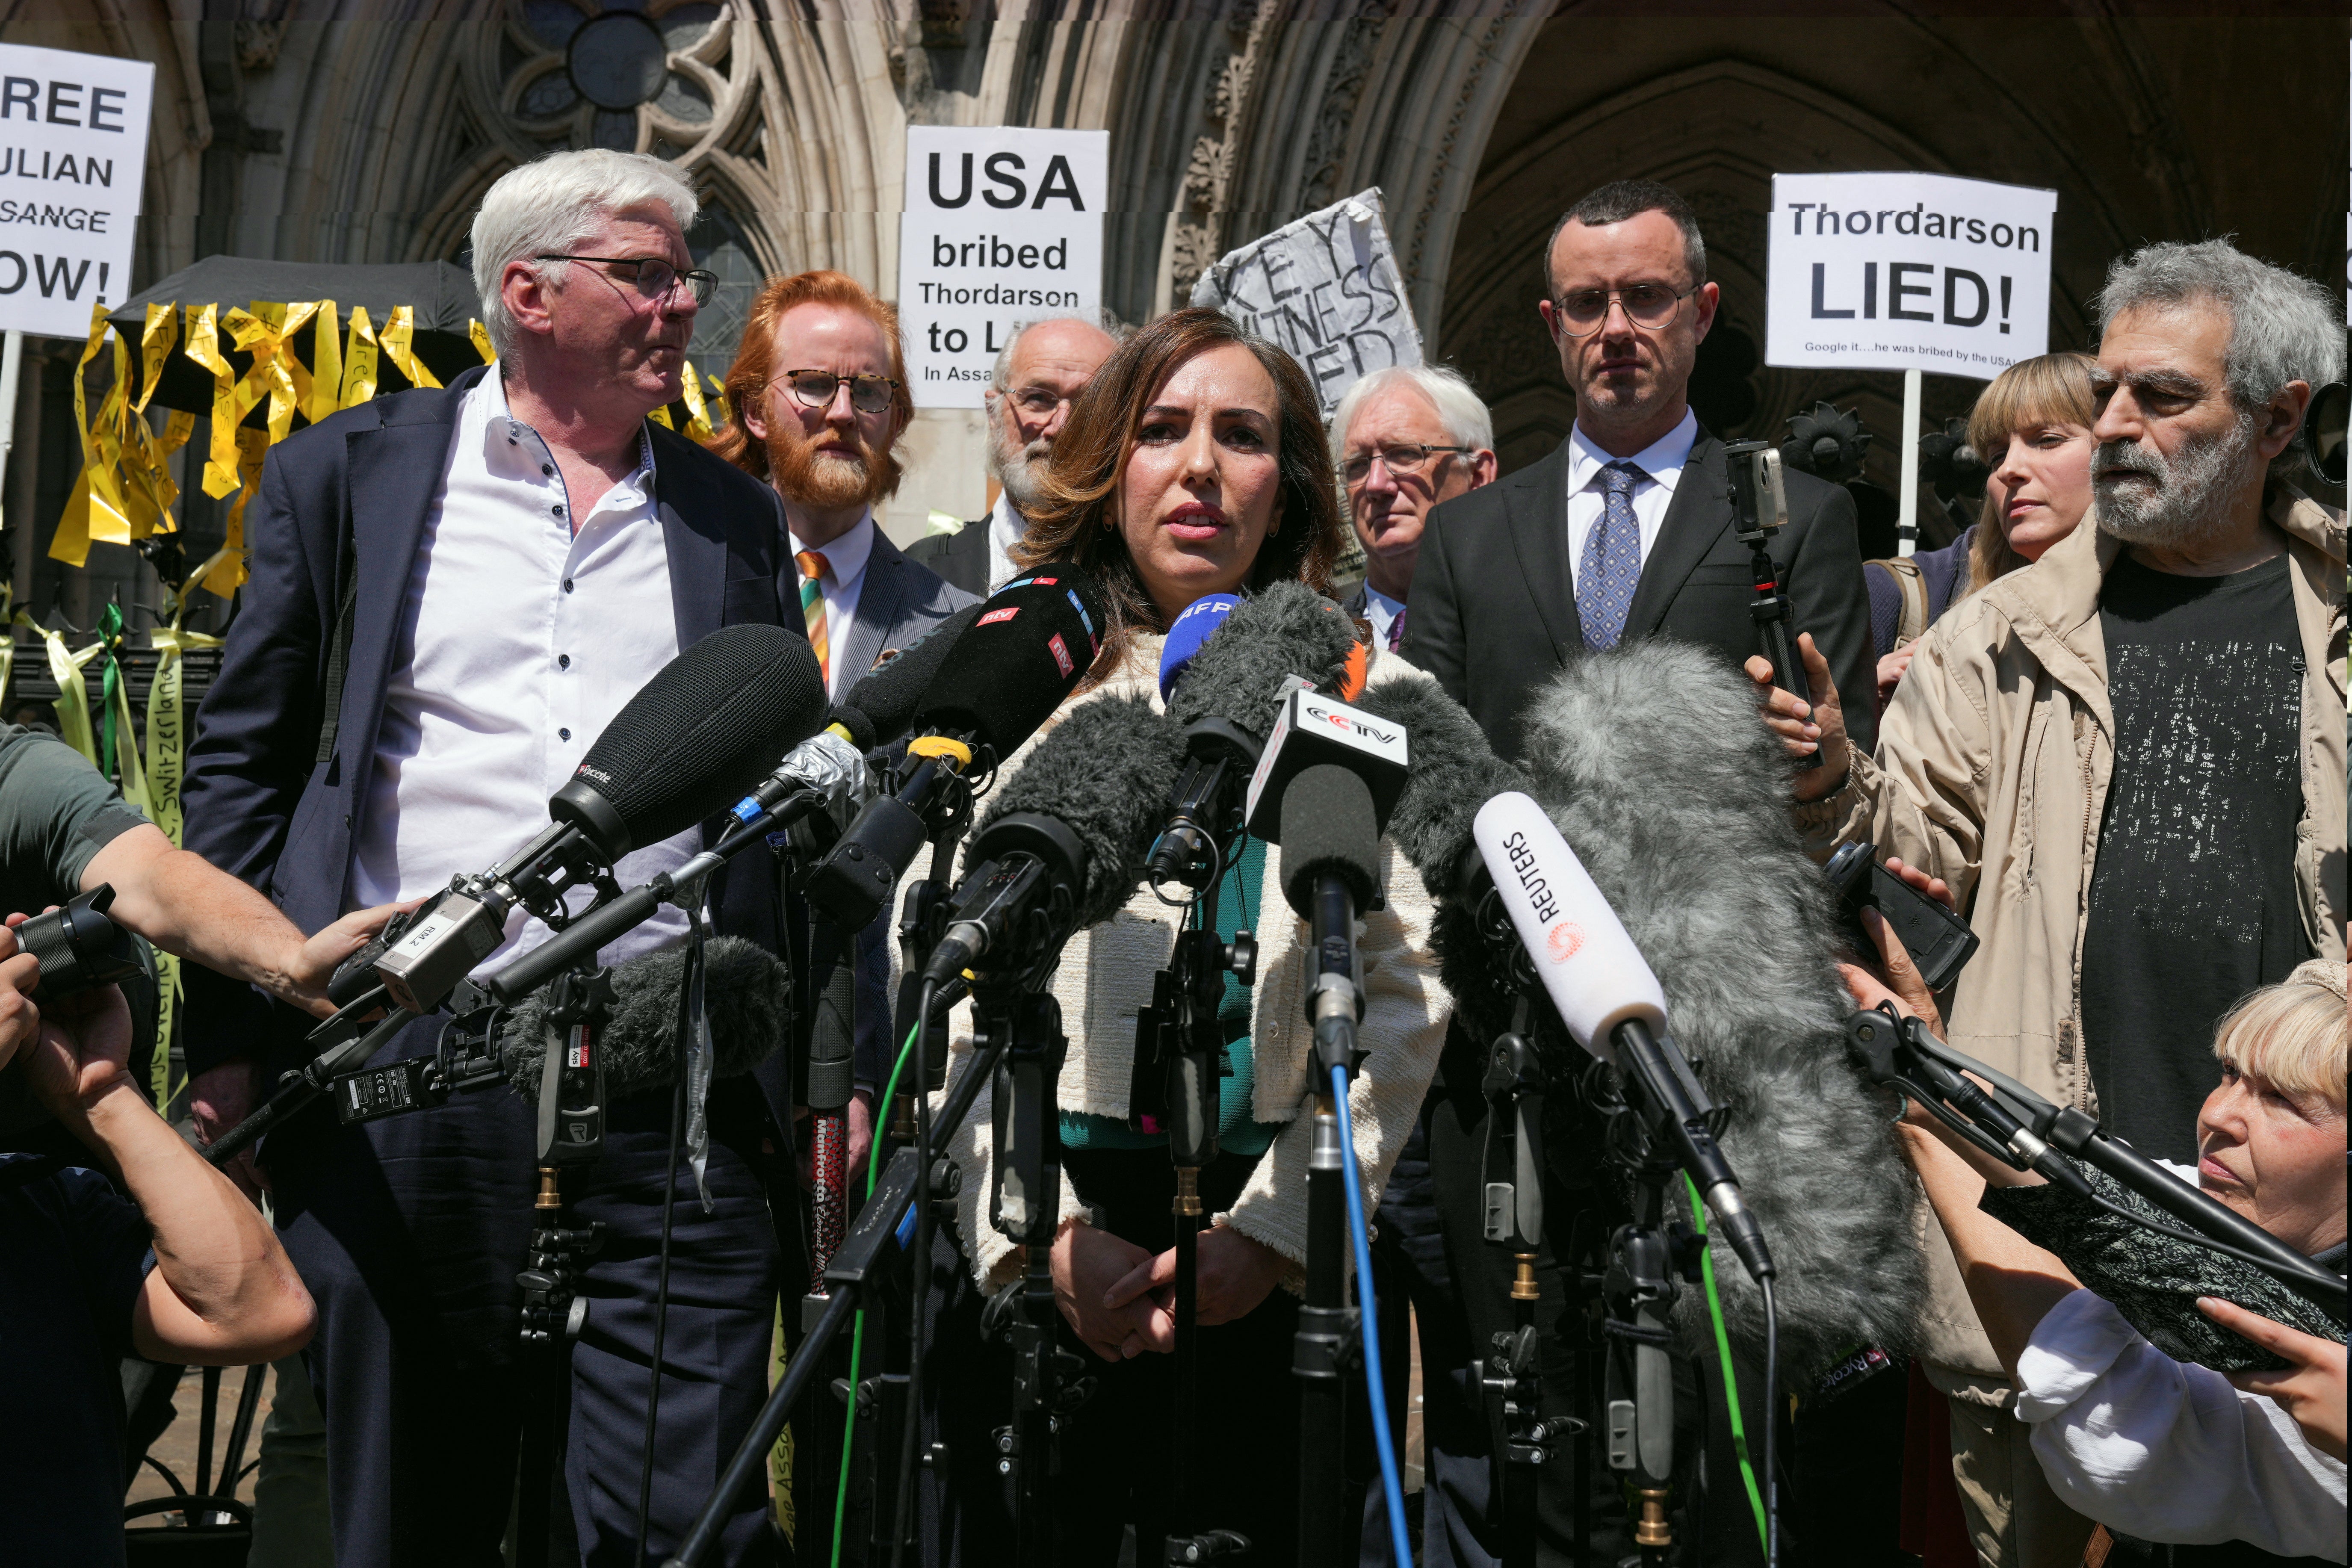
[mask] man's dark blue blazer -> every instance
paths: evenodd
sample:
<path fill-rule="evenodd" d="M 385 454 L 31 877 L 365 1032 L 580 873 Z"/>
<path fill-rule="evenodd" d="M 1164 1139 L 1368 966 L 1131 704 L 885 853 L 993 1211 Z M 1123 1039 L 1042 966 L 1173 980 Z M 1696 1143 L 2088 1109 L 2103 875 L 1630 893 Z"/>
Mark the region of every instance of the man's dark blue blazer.
<path fill-rule="evenodd" d="M 273 447 L 245 522 L 252 568 L 216 678 L 201 707 L 183 790 L 185 847 L 267 893 L 307 933 L 341 915 L 353 846 L 364 831 L 367 793 L 388 683 L 399 654 L 404 609 L 429 509 L 441 483 L 461 397 L 488 368 L 468 371 L 446 388 L 395 393 L 332 416 Z M 779 501 L 771 488 L 656 423 L 652 426 L 656 503 L 666 542 L 680 648 L 727 624 L 799 625 L 796 580 Z M 250 989 L 191 965 L 186 1038 L 191 1074 L 240 1055 L 284 1067 L 310 1022 Z M 779 950 L 774 878 L 764 859 L 722 868 L 712 886 L 717 929 Z M 333 754 L 319 760 L 325 691 L 347 540 L 356 553 L 352 635 Z M 792 1125 L 782 1052 L 761 1076 L 779 1128 Z M 513 842 L 471 847 L 485 868 L 512 850 L 544 822 L 517 821 Z"/>

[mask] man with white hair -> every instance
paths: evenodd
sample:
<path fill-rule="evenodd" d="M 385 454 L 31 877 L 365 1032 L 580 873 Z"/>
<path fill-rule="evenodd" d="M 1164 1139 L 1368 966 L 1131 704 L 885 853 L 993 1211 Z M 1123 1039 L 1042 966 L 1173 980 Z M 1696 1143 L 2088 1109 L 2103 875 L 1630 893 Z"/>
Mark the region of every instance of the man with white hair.
<path fill-rule="evenodd" d="M 1393 650 L 1402 645 L 1412 579 L 1431 507 L 1492 482 L 1496 472 L 1490 413 L 1463 376 L 1444 366 L 1391 366 L 1363 376 L 1344 395 L 1332 417 L 1335 468 L 1342 478 L 1349 518 L 1367 559 L 1366 582 L 1345 607 L 1368 620 L 1384 646 Z"/>
<path fill-rule="evenodd" d="M 2052 1098 L 2076 1103 L 2149 1155 L 2192 1163 L 2196 1111 L 2220 1075 L 2209 1048 L 2216 1021 L 2242 996 L 2315 957 L 2346 960 L 2346 531 L 2343 515 L 2297 489 L 2295 437 L 2315 388 L 2344 375 L 2346 326 L 2339 296 L 2221 242 L 2151 244 L 2112 266 L 2101 298 L 2092 526 L 1947 613 L 1929 633 L 1881 722 L 1874 754 L 1846 746 L 1838 698 L 1818 659 L 1809 659 L 1825 765 L 1799 778 L 1800 822 L 1813 853 L 1867 838 L 1967 913 L 1983 945 L 1957 981 L 1950 1043 Z M 1938 1293 L 1926 1327 L 1928 1378 L 1952 1399 L 1955 1470 L 1984 1562 L 2071 1564 L 2090 1526 L 2050 1498 L 2008 1405 L 2011 1385 L 1937 1242 L 1928 1248 Z M 1784 742 L 1801 744 L 1806 718 L 1783 693 L 1765 698 Z"/>
<path fill-rule="evenodd" d="M 473 266 L 497 364 L 342 412 L 271 449 L 251 524 L 252 574 L 192 748 L 184 795 L 187 847 L 258 887 L 308 930 L 357 905 L 418 899 L 519 848 L 620 706 L 680 650 L 726 624 L 799 626 L 793 566 L 773 491 L 647 416 L 679 395 L 686 346 L 714 279 L 694 269 L 684 237 L 698 202 L 675 168 L 651 157 L 596 150 L 559 153 L 508 173 L 487 192 L 473 226 Z M 555 1484 L 520 1502 L 526 1522 L 546 1506 L 555 1557 L 625 1561 L 642 1535 L 656 1560 L 675 1547 L 763 1395 L 779 1268 L 765 1183 L 790 1121 L 767 1083 L 737 1077 L 711 1086 L 705 1205 L 685 1182 L 671 1235 L 661 1219 L 671 1096 L 660 1090 L 610 1105 L 599 1160 L 562 1173 L 566 1222 L 603 1232 L 577 1285 L 587 1311 L 562 1390 L 519 1357 L 520 1289 L 538 1184 L 532 1106 L 503 1090 L 459 1096 L 424 1112 L 344 1126 L 320 1110 L 291 1122 L 262 1146 L 278 1228 L 320 1310 L 308 1364 L 324 1412 L 335 1556 L 341 1568 L 497 1563 L 514 1505 L 519 1446 L 531 1415 L 563 1397 Z M 274 1074 L 300 1060 L 309 1018 L 217 986 L 187 1009 L 197 1121 L 208 1136 L 238 1120 Z M 775 947 L 774 878 L 747 864 L 719 871 L 709 901 L 719 931 Z M 704 846 L 692 829 L 623 857 L 614 872 L 627 886 L 677 867 Z M 771 1529 L 751 1496 L 727 1527 L 725 1562 L 768 1561 Z M 680 941 L 685 917 L 669 910 L 601 953 L 608 965 Z M 668 1255 L 660 1429 L 647 1453 L 659 1258 Z M 545 942 L 547 927 L 517 912 L 487 970 Z M 429 1055 L 448 1019 L 424 1018 L 376 1059 Z M 640 1530 L 640 1463 L 651 1468 L 650 1516 Z"/>
<path fill-rule="evenodd" d="M 908 546 L 906 555 L 966 593 L 985 596 L 1015 574 L 1011 552 L 1028 530 L 1025 510 L 1035 503 L 1054 440 L 1066 421 L 1072 403 L 1128 332 L 1127 329 L 1106 313 L 1097 318 L 1058 317 L 1025 323 L 1014 330 L 998 354 L 985 399 L 988 422 L 987 471 L 1000 489 L 989 515 Z"/>

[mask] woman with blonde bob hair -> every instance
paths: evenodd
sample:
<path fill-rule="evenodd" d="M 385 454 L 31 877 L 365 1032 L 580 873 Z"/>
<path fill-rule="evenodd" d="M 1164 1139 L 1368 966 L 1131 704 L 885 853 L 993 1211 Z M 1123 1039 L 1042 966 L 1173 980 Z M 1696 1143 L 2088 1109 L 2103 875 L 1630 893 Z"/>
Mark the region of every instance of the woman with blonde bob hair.
<path fill-rule="evenodd" d="M 1083 688 L 1052 721 L 1091 701 L 1160 701 L 1158 673 L 1166 627 L 1203 595 L 1259 592 L 1288 582 L 1325 590 L 1342 528 L 1314 385 L 1289 354 L 1212 310 L 1188 310 L 1150 323 L 1112 354 L 1071 408 L 1019 559 L 1029 568 L 1068 562 L 1097 581 L 1108 609 L 1104 648 Z M 1055 1520 L 1059 1561 L 1109 1563 L 1131 1525 L 1139 1562 L 1160 1562 L 1171 1519 L 1167 1479 L 1173 1317 L 1173 1171 L 1163 1130 L 1130 1114 L 1137 1026 L 1187 913 L 1146 886 L 1114 917 L 1071 938 L 1052 984 L 1069 1044 L 1057 1080 L 1064 1180 L 1052 1261 L 1055 1297 L 1097 1389 L 1059 1427 Z M 1228 978 L 1220 1016 L 1231 1071 L 1220 1080 L 1219 1157 L 1199 1173 L 1198 1396 L 1209 1441 L 1192 1451 L 1190 1529 L 1224 1528 L 1249 1537 L 1254 1562 L 1296 1562 L 1299 1401 L 1290 1366 L 1307 1247 L 1307 1170 L 1312 1143 L 1311 1031 L 1305 1023 L 1307 931 L 1286 906 L 1276 854 L 1245 837 L 1214 891 L 1220 936 L 1255 925 L 1261 954 L 1253 988 Z M 925 1374 L 954 1470 L 937 1489 L 939 1527 L 967 1562 L 994 1561 L 1009 1541 L 989 1433 L 1009 1419 L 1010 1375 L 1000 1358 L 971 1353 L 982 1301 L 1020 1276 L 1024 1258 L 988 1221 L 992 1116 L 983 1089 L 951 1151 L 961 1170 L 957 1258 L 935 1254 L 932 1277 L 952 1291 Z M 1386 907 L 1364 912 L 1356 933 L 1366 1003 L 1357 1038 L 1368 1054 L 1349 1100 L 1358 1160 L 1371 1205 L 1420 1110 L 1452 1010 L 1427 942 L 1433 910 L 1417 874 L 1383 842 Z M 971 1018 L 964 1007 L 951 1028 L 956 1072 L 970 1060 Z M 1385 650 L 1364 650 L 1385 679 L 1410 668 Z M 1035 740 L 1004 764 L 1016 773 Z"/>

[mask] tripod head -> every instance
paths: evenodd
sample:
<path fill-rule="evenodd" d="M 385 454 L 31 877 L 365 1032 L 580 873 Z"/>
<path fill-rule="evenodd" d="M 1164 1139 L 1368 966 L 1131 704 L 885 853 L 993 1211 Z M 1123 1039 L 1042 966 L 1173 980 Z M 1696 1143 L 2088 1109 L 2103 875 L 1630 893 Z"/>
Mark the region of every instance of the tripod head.
<path fill-rule="evenodd" d="M 1781 452 L 1769 442 L 1757 440 L 1728 443 L 1724 447 L 1730 499 L 1738 538 L 1752 550 L 1763 551 L 1769 540 L 1788 521 Z"/>

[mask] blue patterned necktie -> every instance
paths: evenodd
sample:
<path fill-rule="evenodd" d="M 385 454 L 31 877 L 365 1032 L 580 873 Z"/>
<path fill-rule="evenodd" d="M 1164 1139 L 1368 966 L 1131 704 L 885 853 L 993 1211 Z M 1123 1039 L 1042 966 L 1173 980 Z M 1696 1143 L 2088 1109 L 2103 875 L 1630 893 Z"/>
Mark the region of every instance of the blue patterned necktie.
<path fill-rule="evenodd" d="M 1634 486 L 1647 475 L 1632 462 L 1617 461 L 1603 467 L 1604 505 L 1602 515 L 1587 534 L 1576 573 L 1576 596 L 1585 646 L 1595 650 L 1613 648 L 1621 638 L 1640 575 L 1640 527 L 1631 500 Z"/>

